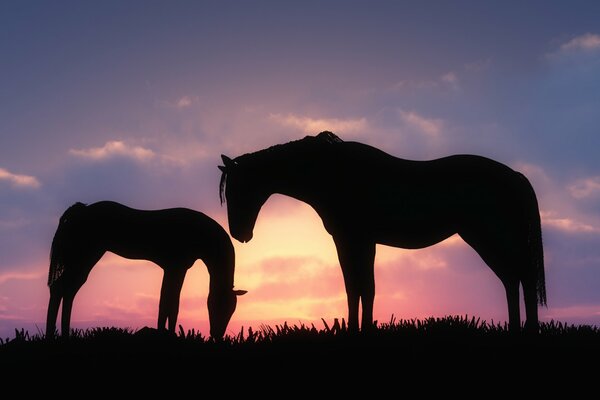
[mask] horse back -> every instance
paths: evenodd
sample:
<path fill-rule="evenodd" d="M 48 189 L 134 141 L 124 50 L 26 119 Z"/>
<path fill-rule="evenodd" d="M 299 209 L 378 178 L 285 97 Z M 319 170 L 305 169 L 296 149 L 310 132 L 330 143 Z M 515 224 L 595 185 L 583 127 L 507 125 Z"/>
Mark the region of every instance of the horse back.
<path fill-rule="evenodd" d="M 357 230 L 376 237 L 398 237 L 398 231 L 405 232 L 400 240 L 404 243 L 415 241 L 414 247 L 439 241 L 458 231 L 466 225 L 505 223 L 518 223 L 520 216 L 529 210 L 531 189 L 528 182 L 522 175 L 503 164 L 485 157 L 470 155 L 455 155 L 427 161 L 406 160 L 392 156 L 378 149 L 359 143 L 345 142 L 346 148 L 339 152 L 334 162 L 330 166 L 330 186 L 328 196 L 315 207 L 323 219 L 326 229 L 332 234 L 342 231 Z M 394 239 L 381 240 L 385 243 Z"/>
<path fill-rule="evenodd" d="M 115 202 L 104 201 L 89 205 L 87 212 L 87 221 L 90 232 L 90 240 L 100 244 L 107 250 L 127 258 L 138 259 L 147 259 L 157 262 L 176 257 L 187 260 L 214 258 L 214 253 L 228 251 L 232 246 L 229 237 L 222 227 L 211 218 L 200 212 L 185 208 L 174 208 L 158 210 L 140 210 L 131 208 Z"/>

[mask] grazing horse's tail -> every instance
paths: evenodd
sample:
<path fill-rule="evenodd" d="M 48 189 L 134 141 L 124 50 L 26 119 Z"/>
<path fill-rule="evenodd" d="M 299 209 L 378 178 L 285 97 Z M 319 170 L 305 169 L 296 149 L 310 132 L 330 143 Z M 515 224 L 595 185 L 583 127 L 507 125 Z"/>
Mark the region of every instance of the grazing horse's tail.
<path fill-rule="evenodd" d="M 537 300 L 539 305 L 547 305 L 545 281 L 544 260 L 542 236 L 541 223 L 539 208 L 537 198 L 534 190 L 527 178 L 523 174 L 523 178 L 527 181 L 527 185 L 529 193 L 529 200 L 530 204 L 528 212 L 529 216 L 528 242 L 531 266 L 535 270 Z"/>
<path fill-rule="evenodd" d="M 70 221 L 72 218 L 77 216 L 85 208 L 85 204 L 77 202 L 66 210 L 61 217 L 59 223 L 58 227 L 53 239 L 50 254 L 50 265 L 48 279 L 48 286 L 51 287 L 60 277 L 64 271 L 64 243 L 67 238 L 66 231 L 66 223 Z"/>

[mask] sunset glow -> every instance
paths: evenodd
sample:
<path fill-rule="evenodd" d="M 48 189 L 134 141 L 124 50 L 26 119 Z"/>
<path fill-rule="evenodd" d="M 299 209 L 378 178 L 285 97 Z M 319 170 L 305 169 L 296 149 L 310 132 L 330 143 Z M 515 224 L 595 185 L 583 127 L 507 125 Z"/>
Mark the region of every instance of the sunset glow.
<path fill-rule="evenodd" d="M 219 202 L 220 155 L 237 156 L 330 129 L 344 140 L 364 142 L 401 158 L 425 160 L 460 153 L 480 154 L 497 160 L 527 175 L 536 191 L 542 216 L 549 308 L 540 308 L 541 318 L 600 325 L 600 113 L 600 30 L 597 19 L 600 5 L 590 2 L 517 6 L 465 1 L 419 5 L 402 2 L 241 2 L 234 7 L 206 2 L 105 2 L 99 4 L 74 2 L 11 2 L 0 6 L 2 68 L 0 78 L 0 337 L 13 336 L 15 327 L 43 331 L 48 300 L 48 254 L 59 217 L 71 203 L 114 200 L 139 209 L 186 207 L 204 212 L 228 230 L 226 207 Z M 227 332 L 237 332 L 243 326 L 288 322 L 321 325 L 321 319 L 346 318 L 346 297 L 335 245 L 312 207 L 282 195 L 273 195 L 260 212 L 251 242 L 244 244 L 232 239 L 236 252 L 235 288 L 249 290 L 240 300 Z M 471 248 L 457 235 L 422 251 L 377 246 L 375 320 L 466 314 L 500 322 L 507 319 L 505 292 L 499 280 Z M 151 262 L 125 259 L 107 252 L 75 299 L 72 327 L 100 326 L 143 327 L 156 325 L 162 270 Z M 208 335 L 207 295 L 210 276 L 201 260 L 187 274 L 182 293 L 179 323 L 186 329 L 196 328 Z"/>

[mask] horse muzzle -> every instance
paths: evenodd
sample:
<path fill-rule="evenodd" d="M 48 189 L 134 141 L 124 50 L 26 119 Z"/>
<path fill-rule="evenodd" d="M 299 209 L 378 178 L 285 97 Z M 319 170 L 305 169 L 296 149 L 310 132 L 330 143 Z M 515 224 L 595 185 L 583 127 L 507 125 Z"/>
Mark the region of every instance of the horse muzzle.
<path fill-rule="evenodd" d="M 232 236 L 237 240 L 243 243 L 249 242 L 253 237 L 253 231 L 243 232 L 237 231 L 239 232 L 232 232 Z"/>

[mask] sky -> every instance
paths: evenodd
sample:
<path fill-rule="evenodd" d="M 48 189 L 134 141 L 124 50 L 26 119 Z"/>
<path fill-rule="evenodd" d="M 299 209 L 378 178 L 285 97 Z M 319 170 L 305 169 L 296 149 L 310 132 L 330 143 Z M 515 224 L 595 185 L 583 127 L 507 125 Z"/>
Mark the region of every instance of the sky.
<path fill-rule="evenodd" d="M 366 143 L 401 158 L 423 160 L 459 153 L 478 154 L 498 160 L 527 175 L 536 190 L 541 209 L 549 307 L 540 309 L 542 319 L 600 325 L 600 3 L 592 1 L 547 2 L 543 1 L 306 1 L 298 2 L 260 1 L 132 1 L 74 2 L 8 1 L 0 5 L 0 337 L 13 336 L 15 327 L 42 333 L 49 294 L 46 285 L 50 245 L 60 216 L 71 203 L 113 200 L 142 210 L 185 206 L 206 213 L 227 229 L 226 207 L 220 205 L 218 193 L 220 155 L 237 156 L 329 129 L 344 139 Z M 297 200 L 275 195 L 262 208 L 251 243 L 233 241 L 237 252 L 235 287 L 250 291 L 240 301 L 227 332 L 236 333 L 241 326 L 281 323 L 313 323 L 347 316 L 345 292 L 334 245 L 314 210 Z M 440 244 L 417 251 L 377 246 L 375 320 L 466 314 L 497 322 L 508 319 L 503 285 L 470 247 L 455 235 Z M 127 260 L 107 252 L 75 299 L 73 327 L 114 326 L 137 328 L 156 324 L 162 270 L 150 262 Z M 209 277 L 203 262 L 197 261 L 184 283 L 179 321 L 185 329 L 196 328 L 208 334 L 206 302 Z"/>

